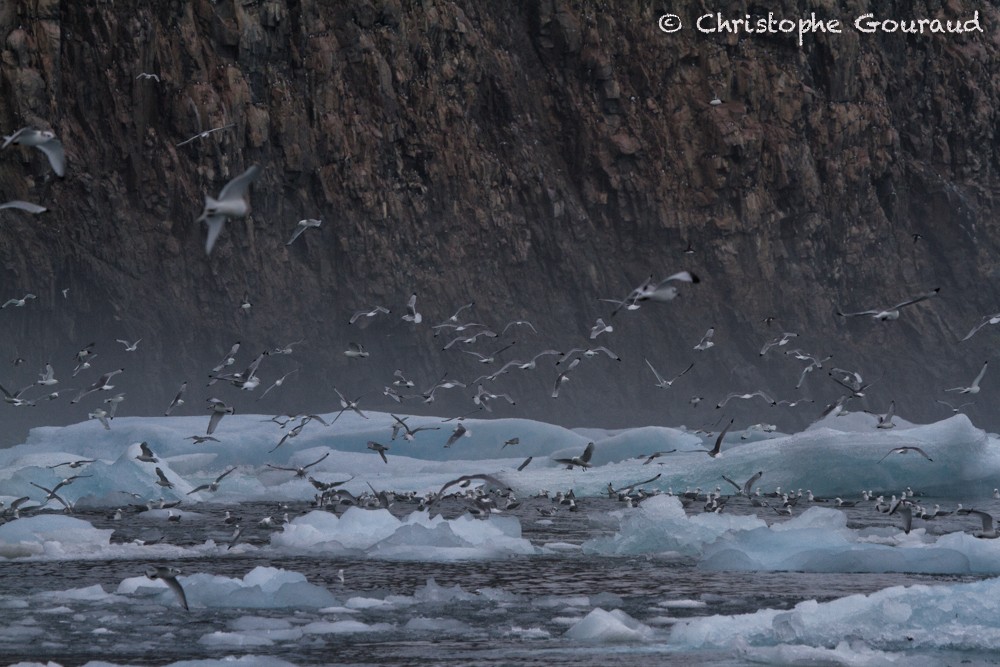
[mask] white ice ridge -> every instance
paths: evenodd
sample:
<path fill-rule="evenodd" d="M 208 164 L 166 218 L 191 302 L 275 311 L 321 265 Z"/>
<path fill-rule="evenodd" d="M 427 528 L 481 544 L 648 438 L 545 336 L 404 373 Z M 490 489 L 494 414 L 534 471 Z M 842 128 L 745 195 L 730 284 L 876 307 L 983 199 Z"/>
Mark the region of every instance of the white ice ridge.
<path fill-rule="evenodd" d="M 522 496 L 545 489 L 573 488 L 577 496 L 603 495 L 609 480 L 616 487 L 661 474 L 647 489 L 715 488 L 722 475 L 744 480 L 763 470 L 758 487 L 808 488 L 820 496 L 857 498 L 862 489 L 896 490 L 910 486 L 930 496 L 960 498 L 991 493 L 1000 477 L 1000 440 L 974 427 L 964 414 L 920 427 L 899 420 L 895 430 L 875 429 L 868 414 L 829 417 L 804 432 L 791 435 L 752 433 L 745 441 L 737 431 L 731 431 L 717 460 L 699 451 L 712 446 L 715 438 L 678 428 L 640 427 L 610 432 L 587 429 L 574 430 L 524 419 L 464 420 L 469 435 L 444 448 L 454 426 L 434 417 L 408 417 L 408 425 L 441 428 L 418 432 L 412 441 L 391 438 L 392 415 L 371 412 L 367 421 L 349 411 L 329 428 L 314 420 L 276 449 L 286 431 L 263 415 L 232 415 L 223 420 L 214 435 L 220 440 L 197 444 L 189 438 L 206 430 L 206 417 L 117 418 L 109 432 L 93 420 L 69 426 L 33 428 L 27 443 L 0 451 L 0 499 L 7 501 L 26 495 L 32 499 L 22 509 L 37 505 L 45 496 L 33 483 L 50 489 L 72 473 L 86 475 L 59 489 L 59 497 L 82 507 L 119 507 L 134 493 L 147 500 L 180 499 L 186 503 L 309 500 L 315 491 L 306 477 L 267 466 L 302 466 L 331 454 L 307 473 L 324 482 L 351 480 L 343 488 L 357 495 L 369 490 L 368 483 L 383 490 L 430 492 L 456 476 L 475 472 L 495 474 Z M 554 460 L 580 455 L 589 441 L 596 442 L 590 468 L 568 470 Z M 195 487 L 212 481 L 234 465 L 237 469 L 222 481 L 216 492 L 187 493 Z M 932 457 L 892 455 L 879 462 L 892 448 L 918 446 Z M 387 463 L 366 446 L 370 439 L 388 446 Z M 136 459 L 142 441 L 157 457 L 156 463 Z M 80 468 L 49 467 L 79 459 L 97 460 Z M 649 454 L 677 449 L 644 465 Z M 158 483 L 157 466 L 173 489 Z M 530 455 L 532 461 L 522 472 L 515 469 Z M 50 509 L 63 509 L 56 500 L 49 500 Z M 514 437 L 519 443 L 504 447 Z"/>
<path fill-rule="evenodd" d="M 787 611 L 768 609 L 749 614 L 732 616 L 714 616 L 679 622 L 671 629 L 670 644 L 686 647 L 704 648 L 721 647 L 799 645 L 814 647 L 834 647 L 847 638 L 877 650 L 894 651 L 925 651 L 934 649 L 967 651 L 994 650 L 1000 643 L 1000 579 L 991 579 L 972 583 L 939 586 L 921 585 L 887 588 L 868 595 L 853 595 L 828 602 L 806 601 Z"/>
<path fill-rule="evenodd" d="M 906 535 L 898 528 L 849 529 L 844 511 L 814 506 L 786 522 L 769 525 L 758 517 L 708 513 L 687 516 L 676 497 L 658 496 L 646 500 L 635 510 L 614 513 L 621 517 L 619 530 L 612 535 L 588 540 L 582 546 L 583 553 L 593 555 L 648 555 L 696 558 L 700 568 L 725 571 L 878 572 L 905 572 L 947 574 L 1000 574 L 1000 540 L 981 540 L 961 531 L 938 537 L 927 535 L 925 529 L 919 528 Z"/>
<path fill-rule="evenodd" d="M 298 550 L 332 552 L 359 550 L 372 557 L 399 560 L 441 561 L 494 558 L 503 556 L 535 554 L 539 551 L 521 536 L 521 526 L 518 518 L 497 516 L 482 520 L 465 515 L 449 520 L 423 512 L 413 512 L 401 521 L 386 510 L 367 510 L 351 506 L 339 518 L 330 512 L 316 511 L 294 519 L 281 532 L 271 535 L 272 546 Z"/>
<path fill-rule="evenodd" d="M 270 549 L 279 549 L 285 552 L 336 553 L 387 559 L 435 562 L 533 555 L 541 551 L 521 536 L 521 524 L 516 517 L 492 516 L 484 520 L 465 515 L 449 520 L 423 512 L 413 512 L 401 521 L 384 509 L 375 510 L 350 507 L 339 517 L 327 511 L 314 511 L 294 519 L 272 535 Z M 87 521 L 68 516 L 44 514 L 23 518 L 0 525 L 0 559 L 32 558 L 37 560 L 96 559 L 125 560 L 225 555 L 229 553 L 225 543 L 217 544 L 211 539 L 200 545 L 183 547 L 167 544 L 111 544 L 110 539 L 113 530 L 95 528 Z M 231 553 L 258 551 L 256 547 L 240 544 Z"/>

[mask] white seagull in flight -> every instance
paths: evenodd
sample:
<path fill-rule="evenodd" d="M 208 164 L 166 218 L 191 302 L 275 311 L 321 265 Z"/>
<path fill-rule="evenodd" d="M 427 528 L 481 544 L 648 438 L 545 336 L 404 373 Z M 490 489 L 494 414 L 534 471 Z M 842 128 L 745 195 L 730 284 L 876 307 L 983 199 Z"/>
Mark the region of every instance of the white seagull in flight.
<path fill-rule="evenodd" d="M 40 130 L 30 127 L 25 127 L 18 130 L 12 135 L 4 137 L 4 141 L 0 148 L 5 148 L 12 143 L 38 148 L 46 155 L 53 170 L 60 177 L 65 176 L 65 153 L 61 143 L 52 131 Z"/>
<path fill-rule="evenodd" d="M 305 231 L 310 228 L 318 228 L 322 225 L 322 220 L 316 219 L 304 219 L 299 221 L 291 237 L 285 246 L 290 245 Z"/>
<path fill-rule="evenodd" d="M 253 165 L 242 174 L 229 181 L 220 192 L 218 199 L 205 195 L 205 207 L 197 222 L 205 222 L 208 228 L 206 240 L 206 254 L 210 254 L 227 218 L 236 218 L 245 216 L 249 210 L 249 206 L 245 198 L 248 188 L 259 176 L 261 170 L 257 165 Z"/>
<path fill-rule="evenodd" d="M 885 309 L 874 309 L 863 311 L 848 313 L 842 312 L 838 306 L 836 314 L 843 317 L 866 316 L 870 316 L 874 319 L 882 321 L 899 319 L 899 310 L 904 307 L 910 305 L 923 301 L 938 295 L 940 288 L 936 288 L 932 290 L 907 300 Z"/>
<path fill-rule="evenodd" d="M 985 361 L 978 375 L 975 377 L 970 386 L 966 387 L 956 387 L 944 390 L 947 392 L 957 392 L 961 394 L 978 394 L 980 390 L 980 383 L 987 369 L 988 361 Z"/>

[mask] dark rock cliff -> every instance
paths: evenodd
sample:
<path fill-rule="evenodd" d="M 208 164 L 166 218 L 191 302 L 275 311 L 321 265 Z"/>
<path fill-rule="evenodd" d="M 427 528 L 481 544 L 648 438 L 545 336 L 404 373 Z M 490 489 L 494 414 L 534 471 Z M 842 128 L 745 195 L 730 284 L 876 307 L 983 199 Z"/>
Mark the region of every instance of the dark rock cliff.
<path fill-rule="evenodd" d="M 942 389 L 970 382 L 998 336 L 989 326 L 965 344 L 955 342 L 997 305 L 1000 12 L 986 3 L 829 1 L 686 3 L 683 31 L 667 35 L 656 27 L 660 11 L 643 2 L 264 1 L 71 2 L 11 0 L 0 5 L 0 126 L 7 134 L 26 124 L 55 130 L 67 150 L 67 177 L 55 177 L 40 151 L 12 145 L 0 153 L 0 200 L 27 199 L 50 208 L 40 216 L 0 210 L 0 299 L 38 294 L 26 307 L 0 310 L 2 349 L 26 363 L 0 369 L 4 387 L 24 387 L 50 359 L 64 387 L 85 387 L 101 372 L 124 366 L 116 387 L 127 394 L 119 414 L 159 414 L 183 379 L 192 382 L 182 414 L 203 414 L 203 399 L 216 394 L 242 411 L 333 410 L 335 385 L 346 394 L 379 393 L 397 367 L 426 388 L 444 373 L 468 381 L 487 367 L 432 337 L 431 326 L 474 299 L 468 318 L 498 326 L 518 317 L 532 320 L 539 334 L 516 326 L 517 345 L 503 357 L 522 359 L 547 347 L 587 346 L 590 326 L 612 309 L 597 298 L 621 298 L 646 278 L 689 268 L 703 278 L 670 304 L 652 304 L 614 317 L 615 331 L 597 339 L 624 357 L 585 359 L 555 401 L 549 397 L 555 369 L 505 374 L 494 385 L 519 401 L 494 413 L 592 425 L 711 423 L 723 412 L 712 408 L 727 392 L 765 389 L 780 399 L 806 395 L 817 403 L 790 409 L 734 400 L 725 409 L 742 421 L 801 427 L 840 393 L 825 373 L 833 364 L 880 380 L 856 406 L 883 411 L 891 399 L 905 418 L 946 417 Z M 696 16 L 713 11 L 737 17 L 768 12 L 797 19 L 814 11 L 845 23 L 843 33 L 806 35 L 801 49 L 792 35 L 702 34 L 691 27 Z M 262 401 L 229 387 L 202 387 L 207 371 L 237 339 L 243 342 L 238 368 L 261 350 L 304 338 L 292 356 L 265 359 L 261 385 L 298 366 L 300 374 Z M 204 199 L 253 163 L 264 171 L 250 193 L 251 216 L 228 223 L 211 257 L 204 255 L 204 229 L 195 223 Z M 978 9 L 983 32 L 943 35 L 863 34 L 849 27 L 855 16 L 969 18 Z M 104 395 L 71 406 L 62 398 L 30 408 L 0 407 L 5 441 L 22 438 L 25 426 L 83 419 Z M 838 318 L 834 311 L 885 307 L 937 286 L 941 296 L 906 309 L 896 322 Z M 993 410 L 1000 380 L 988 373 L 970 415 L 979 425 L 1000 428 Z M 779 353 L 793 346 L 834 358 L 795 389 L 803 364 Z M 472 408 L 471 390 L 440 392 L 436 405 L 397 408 L 452 413 Z M 646 356 L 665 374 L 696 367 L 666 392 L 653 389 Z M 94 369 L 71 379 L 73 352 L 95 340 Z M 351 312 L 379 303 L 393 314 L 347 326 Z M 416 327 L 398 319 L 413 291 L 425 321 Z M 323 227 L 284 245 L 301 218 L 323 218 Z M 786 330 L 800 336 L 762 358 L 760 346 Z M 362 342 L 372 354 L 360 362 L 342 356 L 348 341 Z M 714 325 L 716 346 L 701 353 L 691 348 Z M 233 127 L 178 147 L 197 132 L 229 124 Z M 389 400 L 370 394 L 361 406 L 392 409 Z M 114 341 L 143 338 L 135 354 Z M 254 304 L 248 316 L 238 307 L 246 293 Z M 492 340 L 472 348 L 486 353 L 500 345 Z"/>

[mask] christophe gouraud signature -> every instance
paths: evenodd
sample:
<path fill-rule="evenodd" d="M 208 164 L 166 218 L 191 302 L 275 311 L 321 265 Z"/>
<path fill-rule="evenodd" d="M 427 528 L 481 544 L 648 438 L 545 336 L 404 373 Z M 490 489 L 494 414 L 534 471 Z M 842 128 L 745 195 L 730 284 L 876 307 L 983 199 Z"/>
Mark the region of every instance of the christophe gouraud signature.
<path fill-rule="evenodd" d="M 802 46 L 805 35 L 818 33 L 841 34 L 845 31 L 845 22 L 840 19 L 818 18 L 814 12 L 807 17 L 792 18 L 777 16 L 771 11 L 766 16 L 759 14 L 730 17 L 719 12 L 703 14 L 693 21 L 696 31 L 707 34 L 797 34 L 798 45 Z M 984 32 L 979 19 L 979 12 L 975 11 L 972 17 L 963 19 L 911 18 L 904 19 L 892 18 L 883 18 L 871 13 L 856 16 L 846 27 L 866 34 L 886 33 L 929 34 L 950 34 L 976 32 Z M 675 14 L 664 14 L 658 18 L 658 26 L 663 32 L 672 33 L 682 30 L 684 26 L 681 17 Z"/>

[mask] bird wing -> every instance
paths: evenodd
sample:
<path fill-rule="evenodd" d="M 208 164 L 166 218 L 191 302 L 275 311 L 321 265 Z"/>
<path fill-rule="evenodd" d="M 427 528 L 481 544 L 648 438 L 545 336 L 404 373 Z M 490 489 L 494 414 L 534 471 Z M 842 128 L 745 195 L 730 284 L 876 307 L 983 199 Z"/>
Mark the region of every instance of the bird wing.
<path fill-rule="evenodd" d="M 734 422 L 735 418 L 732 418 L 729 423 L 720 433 L 716 441 L 713 449 L 709 452 L 713 457 L 718 455 L 721 451 L 722 442 L 726 434 Z"/>
<path fill-rule="evenodd" d="M 0 205 L 0 209 L 14 208 L 26 211 L 35 214 L 44 212 L 48 209 L 36 204 L 19 200 L 12 200 Z"/>
<path fill-rule="evenodd" d="M 237 468 L 234 466 L 228 470 L 223 473 L 215 479 L 215 483 L 218 483 L 228 475 L 233 472 Z"/>
<path fill-rule="evenodd" d="M 588 464 L 592 456 L 595 448 L 595 442 L 590 442 L 585 449 L 584 452 L 580 458 L 581 461 Z"/>
<path fill-rule="evenodd" d="M 210 215 L 204 217 L 204 221 L 207 227 L 207 232 L 205 248 L 206 250 L 206 255 L 210 254 L 224 226 L 227 217 L 221 215 Z"/>
<path fill-rule="evenodd" d="M 841 312 L 839 305 L 836 309 L 836 314 L 842 317 L 849 317 L 871 315 L 876 315 L 883 311 L 877 310 L 870 310 L 848 313 Z"/>
<path fill-rule="evenodd" d="M 896 310 L 905 306 L 914 304 L 933 297 L 939 294 L 940 288 L 936 288 L 931 291 L 905 301 L 898 304 L 887 310 Z"/>
<path fill-rule="evenodd" d="M 327 452 L 321 457 L 315 461 L 305 466 L 303 466 L 304 469 L 307 468 L 314 466 L 326 459 L 330 454 L 330 452 Z"/>
<path fill-rule="evenodd" d="M 57 139 L 53 138 L 37 146 L 47 157 L 55 173 L 61 177 L 65 175 L 65 153 L 61 142 Z"/>
<path fill-rule="evenodd" d="M 218 199 L 223 200 L 245 196 L 250 184 L 254 182 L 258 177 L 260 173 L 260 169 L 256 164 L 247 169 L 244 173 L 234 178 L 227 183 L 220 192 Z"/>
<path fill-rule="evenodd" d="M 962 342 L 970 338 L 982 328 L 988 324 L 995 319 L 1000 319 L 1000 313 L 988 316 L 985 316 L 980 323 L 973 328 L 966 336 L 958 342 Z"/>
<path fill-rule="evenodd" d="M 218 424 L 224 415 L 223 412 L 214 411 L 210 417 L 210 421 L 206 433 L 208 435 L 212 435 Z"/>
<path fill-rule="evenodd" d="M 185 610 L 189 610 L 188 604 L 185 593 L 181 585 L 174 576 L 166 576 L 160 575 L 160 577 L 164 582 L 175 594 Z"/>
<path fill-rule="evenodd" d="M 672 377 L 671 383 L 679 378 L 688 372 L 693 368 L 694 364 L 693 361 L 685 370 L 678 374 L 673 378 Z"/>
<path fill-rule="evenodd" d="M 471 475 L 465 475 L 445 483 L 441 488 L 436 495 L 440 497 L 448 487 L 464 482 L 478 479 L 503 490 L 510 490 L 510 487 L 497 478 L 487 474 L 473 474 Z"/>
<path fill-rule="evenodd" d="M 305 230 L 305 226 L 298 225 L 294 231 L 290 239 L 286 242 L 286 246 L 292 244 Z M 353 317 L 351 322 L 353 324 Z"/>
<path fill-rule="evenodd" d="M 980 382 L 982 379 L 987 369 L 988 360 L 983 365 L 979 373 L 974 380 L 971 387 L 978 387 Z"/>
<path fill-rule="evenodd" d="M 664 380 L 648 360 L 649 359 L 645 359 L 646 364 L 648 365 L 650 369 L 654 374 L 658 385 L 664 384 Z"/>
<path fill-rule="evenodd" d="M 742 492 L 743 487 L 731 479 L 724 475 L 722 475 L 722 478 L 729 483 L 734 487 L 738 490 L 736 491 Z"/>
<path fill-rule="evenodd" d="M 755 483 L 762 477 L 763 471 L 759 471 L 747 481 L 742 488 L 743 494 L 749 496 L 752 488 Z"/>

